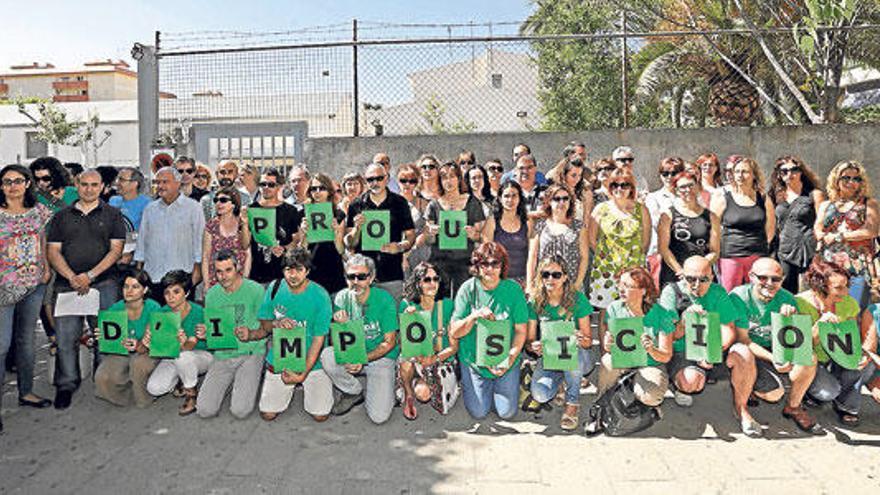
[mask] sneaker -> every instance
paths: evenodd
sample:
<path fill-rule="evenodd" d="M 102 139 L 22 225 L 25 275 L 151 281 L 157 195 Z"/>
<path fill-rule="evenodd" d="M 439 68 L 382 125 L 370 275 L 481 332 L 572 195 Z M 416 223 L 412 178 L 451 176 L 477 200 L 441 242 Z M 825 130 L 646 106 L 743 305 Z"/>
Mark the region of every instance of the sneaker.
<path fill-rule="evenodd" d="M 354 407 L 364 402 L 364 396 L 362 392 L 358 394 L 352 394 L 342 393 L 341 395 L 332 408 L 331 414 L 339 416 L 347 414 Z"/>
<path fill-rule="evenodd" d="M 55 395 L 54 406 L 57 409 L 62 410 L 68 408 L 71 404 L 73 392 L 66 390 L 58 390 Z"/>
<path fill-rule="evenodd" d="M 691 407 L 693 404 L 693 399 L 692 395 L 681 392 L 678 390 L 674 390 L 674 400 L 677 405 L 681 407 Z"/>

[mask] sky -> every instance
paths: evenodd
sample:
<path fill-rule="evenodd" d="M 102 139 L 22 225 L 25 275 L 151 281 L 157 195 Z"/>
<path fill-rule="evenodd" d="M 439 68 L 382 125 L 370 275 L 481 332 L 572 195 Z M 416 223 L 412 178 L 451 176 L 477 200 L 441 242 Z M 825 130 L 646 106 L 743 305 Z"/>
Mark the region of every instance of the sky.
<path fill-rule="evenodd" d="M 50 62 L 57 67 L 74 66 L 86 61 L 109 58 L 126 60 L 131 64 L 130 49 L 135 41 L 152 44 L 155 31 L 178 32 L 213 30 L 232 30 L 256 32 L 279 31 L 349 22 L 354 18 L 364 21 L 396 23 L 449 23 L 521 21 L 533 10 L 529 0 L 456 0 L 422 1 L 386 0 L 325 0 L 321 1 L 277 0 L 232 1 L 228 0 L 151 0 L 78 0 L 0 0 L 0 11 L 4 12 L 4 25 L 0 32 L 0 69 L 19 63 Z"/>

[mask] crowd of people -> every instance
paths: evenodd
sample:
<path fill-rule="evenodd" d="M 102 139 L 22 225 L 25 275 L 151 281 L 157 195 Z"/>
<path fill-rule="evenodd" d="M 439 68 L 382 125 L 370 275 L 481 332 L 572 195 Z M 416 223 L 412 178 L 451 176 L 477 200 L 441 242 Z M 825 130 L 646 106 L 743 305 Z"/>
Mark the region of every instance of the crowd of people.
<path fill-rule="evenodd" d="M 361 403 L 372 423 L 385 423 L 399 404 L 404 418 L 415 420 L 423 403 L 446 415 L 459 398 L 474 419 L 561 406 L 563 430 L 601 431 L 602 414 L 581 412 L 582 396 L 595 384 L 596 401 L 625 389 L 652 416 L 669 393 L 679 407 L 692 407 L 705 386 L 729 379 L 733 416 L 746 436 L 762 436 L 762 423 L 750 412 L 759 401 L 785 403 L 781 413 L 803 432 L 822 434 L 812 409 L 830 401 L 842 425 L 858 426 L 864 385 L 880 403 L 878 343 L 880 305 L 871 303 L 877 286 L 878 207 L 865 166 L 851 159 L 835 164 L 824 181 L 798 156 L 782 156 L 773 165 L 768 182 L 755 159 L 734 154 L 723 161 L 710 152 L 690 160 L 668 156 L 653 170 L 624 145 L 590 163 L 585 145 L 573 142 L 542 173 L 527 144 L 515 145 L 510 161 L 494 158 L 479 163 L 471 151 L 445 162 L 430 154 L 393 167 L 388 154 L 379 153 L 359 172 L 335 178 L 299 164 L 283 171 L 224 160 L 213 171 L 187 157 L 156 159 L 149 180 L 138 167 L 86 169 L 48 157 L 0 170 L 0 362 L 17 375 L 19 407 L 67 409 L 84 377 L 93 377 L 97 397 L 119 406 L 149 407 L 159 396 L 179 397 L 181 415 L 217 416 L 228 394 L 231 414 L 247 418 L 256 407 L 262 420 L 272 421 L 288 409 L 296 389 L 303 388 L 305 410 L 316 422 L 347 413 Z M 99 309 L 127 313 L 123 353 L 101 354 L 96 314 L 55 313 L 59 296 L 96 294 Z M 774 315 L 808 315 L 812 328 L 811 360 L 780 361 L 772 340 Z M 853 320 L 858 327 L 862 354 L 856 366 L 843 366 L 820 345 L 820 325 Z M 688 359 L 685 322 L 694 315 L 717 318 L 723 358 L 718 362 Z M 637 341 L 648 357 L 643 366 L 615 365 L 616 322 L 637 318 L 645 330 Z M 273 362 L 273 332 L 304 327 L 305 370 L 295 371 Z M 556 331 L 558 321 L 573 324 L 577 366 L 562 370 L 549 362 L 542 332 Z M 37 321 L 47 336 L 54 365 L 54 400 L 38 396 L 33 389 Z M 432 351 L 413 357 L 402 357 L 401 317 L 427 314 Z M 151 318 L 161 311 L 179 316 L 177 357 L 154 357 Z M 331 329 L 352 322 L 363 324 L 366 361 L 342 363 Z M 221 308 L 233 310 L 235 346 L 220 350 L 207 345 L 206 313 Z M 494 365 L 485 365 L 482 333 L 489 321 L 500 327 L 504 353 Z M 330 205 L 329 236 L 320 242 L 310 237 L 309 205 Z M 372 249 L 364 241 L 368 223 L 378 212 L 387 215 L 384 243 Z M 250 212 L 273 210 L 274 230 L 267 241 L 254 227 Z M 465 238 L 453 248 L 440 224 L 457 212 Z M 81 348 L 94 355 L 93 370 L 80 370 Z"/>

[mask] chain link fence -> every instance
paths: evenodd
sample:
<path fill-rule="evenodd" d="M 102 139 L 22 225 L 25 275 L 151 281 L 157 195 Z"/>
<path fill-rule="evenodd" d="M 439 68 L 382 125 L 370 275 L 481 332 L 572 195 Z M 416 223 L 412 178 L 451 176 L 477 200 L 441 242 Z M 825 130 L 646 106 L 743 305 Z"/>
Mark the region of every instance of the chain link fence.
<path fill-rule="evenodd" d="M 280 121 L 306 121 L 309 137 L 508 132 L 616 128 L 679 128 L 786 125 L 806 123 L 880 121 L 880 28 L 874 26 L 829 30 L 826 37 L 839 41 L 825 52 L 821 46 L 809 51 L 799 44 L 799 33 L 788 29 L 757 31 L 742 30 L 632 33 L 618 32 L 548 36 L 522 36 L 519 22 L 435 25 L 354 22 L 291 31 L 262 33 L 224 32 L 157 33 L 160 99 L 160 132 L 173 141 L 185 135 L 189 126 L 201 122 L 250 123 Z"/>

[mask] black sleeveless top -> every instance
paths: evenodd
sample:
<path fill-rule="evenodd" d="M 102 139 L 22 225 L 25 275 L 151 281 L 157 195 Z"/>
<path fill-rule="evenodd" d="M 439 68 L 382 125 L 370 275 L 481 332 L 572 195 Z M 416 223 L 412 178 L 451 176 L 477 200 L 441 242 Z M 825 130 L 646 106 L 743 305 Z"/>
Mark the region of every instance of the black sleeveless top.
<path fill-rule="evenodd" d="M 768 252 L 765 227 L 767 220 L 764 197 L 759 193 L 756 194 L 756 204 L 749 207 L 741 206 L 735 202 L 730 191 L 725 191 L 726 206 L 721 219 L 722 232 L 721 239 L 721 258 L 745 257 L 754 255 L 766 256 Z"/>
<path fill-rule="evenodd" d="M 695 217 L 685 216 L 673 206 L 670 209 L 671 216 L 669 250 L 681 266 L 687 258 L 696 255 L 704 256 L 709 252 L 710 246 L 711 224 L 710 211 L 704 208 L 703 212 Z M 668 282 L 676 281 L 677 277 L 672 269 L 664 262 L 661 268 L 660 280 L 661 286 Z"/>

